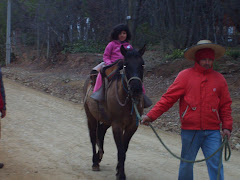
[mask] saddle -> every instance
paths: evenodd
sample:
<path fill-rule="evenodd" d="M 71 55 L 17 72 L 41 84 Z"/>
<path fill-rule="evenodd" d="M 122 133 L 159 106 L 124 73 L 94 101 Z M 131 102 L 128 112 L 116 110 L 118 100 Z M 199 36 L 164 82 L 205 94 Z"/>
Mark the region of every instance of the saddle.
<path fill-rule="evenodd" d="M 92 81 L 91 84 L 94 86 L 96 82 L 96 80 L 98 73 L 101 73 L 102 77 L 102 79 L 107 78 L 108 82 L 111 81 L 115 74 L 117 74 L 123 67 L 123 59 L 120 59 L 118 60 L 112 64 L 105 66 L 105 63 L 103 62 L 99 64 L 92 69 L 90 73 L 90 77 Z"/>
<path fill-rule="evenodd" d="M 112 64 L 104 67 L 101 69 L 101 73 L 103 78 L 105 78 L 106 77 L 108 81 L 111 81 L 114 76 L 115 75 L 120 72 L 118 71 L 121 70 L 123 67 L 123 59 L 120 59 L 118 60 Z"/>
<path fill-rule="evenodd" d="M 96 66 L 92 69 L 90 73 L 91 85 L 94 86 L 95 85 L 97 76 L 100 71 L 101 71 L 102 67 L 104 67 L 105 63 L 103 62 L 102 62 Z"/>
<path fill-rule="evenodd" d="M 111 82 L 114 76 L 120 72 L 120 71 L 123 67 L 123 59 L 120 59 L 118 60 L 112 64 L 107 66 L 104 65 L 104 62 L 97 65 L 97 66 L 93 68 L 90 74 L 91 81 L 91 85 L 94 86 L 96 82 L 97 74 L 100 73 L 101 73 L 102 77 L 102 85 L 98 91 L 94 92 L 91 96 L 91 97 L 99 102 L 101 102 L 105 100 L 106 98 L 106 92 L 107 88 Z"/>

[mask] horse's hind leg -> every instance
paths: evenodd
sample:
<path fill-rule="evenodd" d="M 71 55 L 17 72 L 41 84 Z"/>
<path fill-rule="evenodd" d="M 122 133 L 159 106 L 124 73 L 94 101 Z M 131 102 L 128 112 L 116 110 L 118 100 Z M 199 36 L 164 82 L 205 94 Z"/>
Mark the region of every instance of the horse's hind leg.
<path fill-rule="evenodd" d="M 88 125 L 89 131 L 90 139 L 92 146 L 92 150 L 93 154 L 92 161 L 93 162 L 92 169 L 94 171 L 98 171 L 100 170 L 99 165 L 99 156 L 96 152 L 97 133 L 97 123 L 98 123 L 97 121 L 91 114 L 87 107 L 85 107 L 85 109 L 88 121 Z"/>
<path fill-rule="evenodd" d="M 107 125 L 103 123 L 101 125 L 99 122 L 98 126 L 98 130 L 97 135 L 98 133 L 97 142 L 99 149 L 98 154 L 99 162 L 99 164 L 102 159 L 104 152 L 103 145 L 104 147 L 104 138 L 107 130 L 110 126 L 111 125 Z"/>

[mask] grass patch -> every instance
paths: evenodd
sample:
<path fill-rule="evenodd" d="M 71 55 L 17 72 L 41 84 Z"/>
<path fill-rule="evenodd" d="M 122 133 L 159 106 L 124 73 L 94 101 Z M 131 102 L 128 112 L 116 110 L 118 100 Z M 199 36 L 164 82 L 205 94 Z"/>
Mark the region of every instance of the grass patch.
<path fill-rule="evenodd" d="M 81 53 L 85 52 L 90 53 L 103 53 L 106 46 L 100 43 L 92 41 L 88 42 L 83 41 L 79 41 L 79 42 L 73 44 L 69 44 L 65 46 L 63 51 L 62 52 L 63 54 L 68 53 Z"/>
<path fill-rule="evenodd" d="M 227 55 L 231 57 L 236 60 L 237 59 L 240 57 L 240 50 L 228 50 L 226 51 L 226 55 Z"/>

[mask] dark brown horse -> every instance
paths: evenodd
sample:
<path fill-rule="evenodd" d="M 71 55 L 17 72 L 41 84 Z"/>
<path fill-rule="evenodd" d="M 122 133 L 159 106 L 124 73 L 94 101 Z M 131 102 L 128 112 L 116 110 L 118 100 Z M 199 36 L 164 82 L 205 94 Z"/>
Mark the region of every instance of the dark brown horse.
<path fill-rule="evenodd" d="M 93 89 L 89 78 L 86 80 L 84 89 L 85 95 L 84 105 L 88 121 L 88 125 L 93 154 L 92 160 L 93 162 L 92 169 L 96 171 L 100 170 L 99 165 L 104 153 L 103 147 L 105 134 L 108 128 L 112 125 L 113 135 L 117 147 L 118 153 L 117 175 L 116 173 L 117 179 L 126 179 L 124 168 L 125 158 L 126 160 L 126 154 L 130 140 L 138 127 L 138 119 L 133 106 L 137 107 L 139 114 L 142 115 L 143 109 L 143 96 L 142 85 L 144 65 L 144 60 L 141 58 L 145 51 L 145 45 L 140 51 L 132 50 L 127 51 L 122 45 L 121 52 L 124 57 L 123 63 L 118 63 L 117 73 L 114 76 L 109 84 L 105 94 L 106 96 L 105 101 L 101 104 L 90 97 Z M 98 153 L 96 148 L 96 144 L 98 147 Z M 119 72 L 122 67 L 122 73 Z"/>

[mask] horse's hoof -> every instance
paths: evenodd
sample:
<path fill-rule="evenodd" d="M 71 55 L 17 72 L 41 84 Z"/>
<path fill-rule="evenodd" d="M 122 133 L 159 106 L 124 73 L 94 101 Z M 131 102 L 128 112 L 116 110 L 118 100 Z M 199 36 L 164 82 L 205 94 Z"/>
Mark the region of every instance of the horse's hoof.
<path fill-rule="evenodd" d="M 2 163 L 0 163 L 0 168 L 3 168 L 4 166 L 4 164 Z"/>
<path fill-rule="evenodd" d="M 99 165 L 93 165 L 92 167 L 92 171 L 100 171 L 100 169 Z"/>
<path fill-rule="evenodd" d="M 119 174 L 117 175 L 116 176 L 116 180 L 126 180 L 126 176 L 125 175 L 121 176 Z"/>

